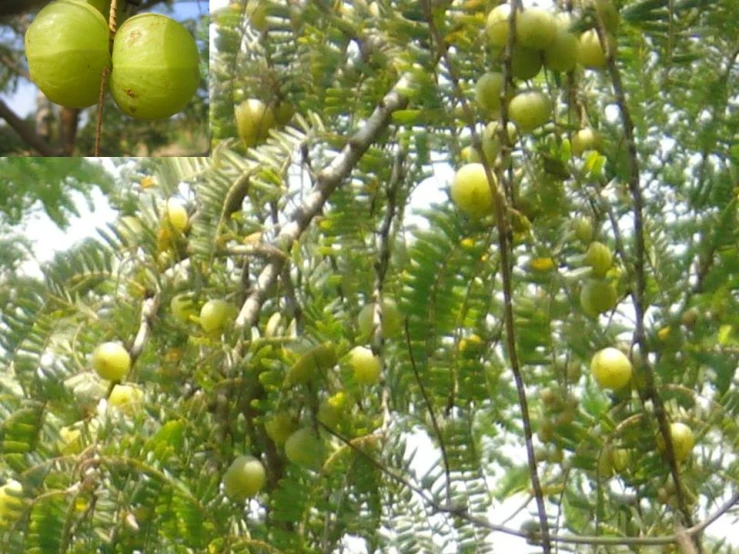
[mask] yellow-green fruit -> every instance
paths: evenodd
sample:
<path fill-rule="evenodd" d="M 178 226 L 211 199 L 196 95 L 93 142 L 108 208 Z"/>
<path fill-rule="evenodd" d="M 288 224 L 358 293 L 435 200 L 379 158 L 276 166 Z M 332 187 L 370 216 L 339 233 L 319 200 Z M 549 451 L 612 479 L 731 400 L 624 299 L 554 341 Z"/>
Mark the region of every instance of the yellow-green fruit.
<path fill-rule="evenodd" d="M 263 142 L 269 136 L 269 130 L 275 126 L 276 122 L 273 109 L 257 99 L 252 98 L 241 102 L 235 109 L 235 114 L 238 133 L 242 141 L 247 148 L 252 147 L 259 143 Z"/>
<path fill-rule="evenodd" d="M 632 372 L 632 365 L 628 357 L 619 350 L 612 347 L 608 347 L 597 352 L 593 357 L 591 361 L 591 369 L 595 380 L 600 387 L 604 389 L 617 390 L 622 388 L 628 384 L 631 378 Z"/>
<path fill-rule="evenodd" d="M 589 246 L 585 256 L 585 264 L 590 266 L 592 269 L 592 274 L 596 277 L 604 277 L 608 271 L 612 266 L 612 253 L 609 247 L 602 243 L 594 241 Z"/>
<path fill-rule="evenodd" d="M 627 449 L 616 448 L 611 445 L 607 445 L 602 450 L 598 460 L 598 468 L 600 476 L 606 478 L 611 476 L 615 473 L 621 473 L 628 467 L 631 458 L 630 453 Z"/>
<path fill-rule="evenodd" d="M 324 373 L 336 364 L 338 360 L 334 345 L 330 341 L 326 343 L 313 347 L 308 350 L 300 356 L 290 369 L 285 379 L 286 385 L 291 386 L 310 383 L 315 377 L 317 373 L 322 374 Z"/>
<path fill-rule="evenodd" d="M 569 30 L 572 23 L 570 15 L 566 13 L 559 13 L 555 18 L 557 30 L 554 40 L 544 49 L 543 54 L 544 65 L 551 70 L 560 71 L 572 71 L 575 67 L 577 61 L 578 41 L 578 37 Z"/>
<path fill-rule="evenodd" d="M 497 112 L 500 108 L 500 98 L 501 92 L 504 86 L 503 74 L 499 72 L 487 72 L 480 77 L 475 86 L 475 97 L 477 102 L 482 108 L 491 112 Z"/>
<path fill-rule="evenodd" d="M 124 378 L 128 374 L 131 364 L 131 358 L 127 350 L 121 344 L 113 342 L 107 342 L 100 345 L 93 351 L 91 363 L 96 372 L 104 379 L 112 381 L 118 381 Z"/>
<path fill-rule="evenodd" d="M 137 387 L 129 385 L 116 385 L 111 392 L 107 400 L 108 407 L 117 409 L 123 413 L 129 415 L 134 415 L 142 405 L 143 399 L 143 391 Z"/>
<path fill-rule="evenodd" d="M 245 455 L 237 457 L 226 471 L 222 479 L 225 494 L 231 499 L 237 501 L 243 501 L 247 498 L 255 496 L 264 486 L 266 482 L 266 472 L 264 466 L 259 460 L 252 456 Z"/>
<path fill-rule="evenodd" d="M 342 390 L 324 400 L 320 405 L 317 416 L 318 420 L 319 421 L 330 428 L 334 428 L 340 423 L 346 402 L 346 395 Z"/>
<path fill-rule="evenodd" d="M 201 309 L 200 316 L 200 325 L 206 333 L 212 334 L 219 333 L 234 319 L 237 314 L 236 307 L 224 300 L 218 299 L 214 299 L 205 303 Z"/>
<path fill-rule="evenodd" d="M 168 199 L 165 212 L 167 220 L 170 226 L 180 232 L 184 232 L 188 225 L 188 216 L 186 208 L 177 199 Z"/>
<path fill-rule="evenodd" d="M 614 34 L 618 32 L 619 24 L 619 14 L 611 0 L 587 0 L 587 3 L 591 5 L 595 8 L 597 14 L 600 18 L 605 26 L 608 32 Z"/>
<path fill-rule="evenodd" d="M 25 49 L 31 79 L 52 102 L 71 108 L 84 108 L 97 103 L 99 99 L 103 69 L 111 69 L 111 57 L 109 49 L 109 32 L 106 20 L 93 6 L 78 0 L 60 0 L 49 4 L 38 13 L 25 34 Z"/>
<path fill-rule="evenodd" d="M 21 483 L 10 478 L 0 489 L 0 523 L 10 523 L 16 520 L 21 514 L 24 505 L 23 496 L 23 488 Z"/>
<path fill-rule="evenodd" d="M 274 110 L 274 114 L 275 120 L 278 125 L 286 125 L 291 120 L 295 113 L 295 109 L 292 105 L 284 101 L 277 104 Z"/>
<path fill-rule="evenodd" d="M 470 146 L 465 146 L 460 152 L 460 157 L 461 161 L 465 164 L 472 163 L 481 163 L 481 158 L 478 152 L 474 147 Z"/>
<path fill-rule="evenodd" d="M 170 309 L 173 316 L 183 322 L 189 323 L 192 317 L 196 316 L 197 312 L 192 298 L 190 294 L 178 294 L 172 298 L 170 305 Z"/>
<path fill-rule="evenodd" d="M 552 43 L 556 35 L 557 29 L 554 17 L 551 13 L 544 9 L 532 7 L 517 13 L 515 26 L 516 32 L 516 42 L 522 46 L 534 49 L 541 49 L 545 48 Z"/>
<path fill-rule="evenodd" d="M 322 441 L 316 434 L 315 430 L 311 428 L 306 427 L 297 430 L 289 436 L 285 443 L 284 447 L 286 456 L 290 462 L 309 468 L 314 469 L 319 468 L 322 463 L 324 455 L 324 446 Z"/>
<path fill-rule="evenodd" d="M 267 434 L 275 444 L 280 445 L 284 444 L 289 437 L 295 430 L 296 426 L 292 417 L 286 413 L 278 413 L 265 422 L 265 429 Z"/>
<path fill-rule="evenodd" d="M 508 41 L 508 37 L 510 6 L 507 2 L 497 6 L 489 12 L 486 21 L 486 31 L 488 38 L 490 44 L 495 47 L 505 47 Z"/>
<path fill-rule="evenodd" d="M 580 37 L 578 47 L 578 62 L 583 66 L 590 69 L 601 69 L 606 67 L 607 61 L 605 53 L 599 39 L 597 32 L 593 29 L 583 32 Z M 607 40 L 612 53 L 615 55 L 616 46 L 616 42 L 612 35 L 607 34 Z"/>
<path fill-rule="evenodd" d="M 361 385 L 369 385 L 376 384 L 379 380 L 381 372 L 381 363 L 379 358 L 373 355 L 372 351 L 366 347 L 358 346 L 349 351 L 349 363 L 352 368 L 356 382 Z"/>
<path fill-rule="evenodd" d="M 585 218 L 581 217 L 576 219 L 573 224 L 575 235 L 581 242 L 586 243 L 591 243 L 594 233 L 592 222 L 589 218 Z"/>
<path fill-rule="evenodd" d="M 115 102 L 121 111 L 135 119 L 152 120 L 168 118 L 184 109 L 192 99 L 200 83 L 199 54 L 194 38 L 182 24 L 166 16 L 153 13 L 142 13 L 128 19 L 117 31 L 112 54 L 112 71 L 110 79 L 110 91 Z"/>
<path fill-rule="evenodd" d="M 615 307 L 618 302 L 618 296 L 615 286 L 610 281 L 598 279 L 588 279 L 582 287 L 580 295 L 580 302 L 584 312 L 591 317 L 596 317 L 600 314 L 609 311 Z"/>
<path fill-rule="evenodd" d="M 553 106 L 550 97 L 540 91 L 534 90 L 530 90 L 519 93 L 510 101 L 509 108 L 509 116 L 511 121 L 515 123 L 519 131 L 523 133 L 528 133 L 548 122 L 551 116 Z"/>
<path fill-rule="evenodd" d="M 451 196 L 452 200 L 459 210 L 470 216 L 477 218 L 493 213 L 494 207 L 494 198 L 483 165 L 479 163 L 465 164 L 456 172 L 451 189 Z M 493 187 L 497 187 L 497 183 L 493 180 Z"/>
<path fill-rule="evenodd" d="M 573 155 L 578 156 L 589 150 L 596 150 L 600 151 L 602 147 L 602 138 L 598 132 L 589 127 L 578 130 L 572 137 L 571 142 L 571 150 Z"/>
<path fill-rule="evenodd" d="M 681 462 L 689 457 L 695 444 L 695 439 L 692 431 L 690 427 L 680 422 L 676 422 L 669 425 L 670 435 L 676 461 Z M 660 450 L 664 451 L 664 440 L 660 433 L 657 436 L 657 443 Z"/>
<path fill-rule="evenodd" d="M 514 78 L 522 80 L 527 80 L 533 78 L 540 72 L 542 65 L 542 56 L 539 50 L 528 48 L 521 46 L 516 46 L 513 50 L 511 58 L 511 72 Z"/>
<path fill-rule="evenodd" d="M 395 301 L 387 297 L 383 297 L 382 306 L 382 333 L 385 338 L 390 338 L 398 335 L 402 328 L 403 323 L 402 318 Z M 373 327 L 373 322 L 374 302 L 364 306 L 360 311 L 357 322 L 360 336 L 367 337 L 371 334 Z"/>

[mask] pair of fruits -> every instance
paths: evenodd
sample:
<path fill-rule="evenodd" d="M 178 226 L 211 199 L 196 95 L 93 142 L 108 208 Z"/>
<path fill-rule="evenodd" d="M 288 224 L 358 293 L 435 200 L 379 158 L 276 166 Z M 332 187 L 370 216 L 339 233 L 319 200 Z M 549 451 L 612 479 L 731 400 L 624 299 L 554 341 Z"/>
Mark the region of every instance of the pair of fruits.
<path fill-rule="evenodd" d="M 39 12 L 26 33 L 25 46 L 31 78 L 50 100 L 65 107 L 82 108 L 96 104 L 99 99 L 103 70 L 111 70 L 109 86 L 114 101 L 123 112 L 134 118 L 148 120 L 167 118 L 181 111 L 192 99 L 200 81 L 199 56 L 195 40 L 185 27 L 170 18 L 159 14 L 145 13 L 132 17 L 122 24 L 116 35 L 111 55 L 108 24 L 99 10 L 82 0 L 58 0 L 49 4 Z"/>

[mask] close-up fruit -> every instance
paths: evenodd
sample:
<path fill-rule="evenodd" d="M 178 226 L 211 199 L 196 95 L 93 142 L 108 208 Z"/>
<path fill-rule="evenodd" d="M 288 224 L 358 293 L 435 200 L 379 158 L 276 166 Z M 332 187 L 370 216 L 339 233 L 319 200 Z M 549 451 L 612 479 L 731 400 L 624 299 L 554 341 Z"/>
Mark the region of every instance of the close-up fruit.
<path fill-rule="evenodd" d="M 276 122 L 274 113 L 271 107 L 259 100 L 253 98 L 242 101 L 235 109 L 235 115 L 239 137 L 247 148 L 252 147 L 266 140 L 269 134 L 269 130 L 275 126 Z"/>
<path fill-rule="evenodd" d="M 577 132 L 572 135 L 571 144 L 571 151 L 574 156 L 580 156 L 585 152 L 591 150 L 596 150 L 600 151 L 602 148 L 602 137 L 598 132 L 589 127 L 587 127 L 577 131 Z"/>
<path fill-rule="evenodd" d="M 591 369 L 596 383 L 603 389 L 617 390 L 623 388 L 629 383 L 632 373 L 632 364 L 626 355 L 616 348 L 608 347 L 597 352 L 593 357 L 591 361 Z"/>
<path fill-rule="evenodd" d="M 209 334 L 214 334 L 219 333 L 237 316 L 237 309 L 233 304 L 221 299 L 213 299 L 205 303 L 201 309 L 199 318 L 200 324 L 204 331 Z"/>
<path fill-rule="evenodd" d="M 504 84 L 503 75 L 499 72 L 487 72 L 480 77 L 477 82 L 475 88 L 475 98 L 478 104 L 484 109 L 490 112 L 497 112 L 500 108 L 500 97 Z"/>
<path fill-rule="evenodd" d="M 257 458 L 248 455 L 244 455 L 236 458 L 225 472 L 222 481 L 225 494 L 232 500 L 241 502 L 248 498 L 256 495 L 264 486 L 266 482 L 266 472 L 264 466 Z"/>
<path fill-rule="evenodd" d="M 93 352 L 91 362 L 93 369 L 104 379 L 112 381 L 118 381 L 124 378 L 129 372 L 131 365 L 131 358 L 124 346 L 119 343 L 113 342 L 107 342 L 99 345 Z"/>
<path fill-rule="evenodd" d="M 583 284 L 580 295 L 580 302 L 584 312 L 591 317 L 596 317 L 600 314 L 609 311 L 615 307 L 618 302 L 618 295 L 615 287 L 612 282 L 604 279 L 589 279 Z"/>
<path fill-rule="evenodd" d="M 670 436 L 676 461 L 681 462 L 687 459 L 690 455 L 695 444 L 695 437 L 690 427 L 684 423 L 678 422 L 674 422 L 669 425 Z M 664 440 L 660 433 L 657 434 L 657 443 L 660 450 L 664 451 L 665 447 Z"/>
<path fill-rule="evenodd" d="M 543 61 L 545 66 L 551 70 L 560 71 L 572 71 L 575 67 L 577 62 L 578 38 L 570 29 L 572 24 L 571 16 L 567 13 L 560 13 L 555 16 L 557 30 L 553 41 L 543 49 Z"/>
<path fill-rule="evenodd" d="M 188 225 L 188 214 L 184 205 L 176 199 L 169 199 L 166 204 L 165 212 L 166 220 L 172 228 L 181 233 L 185 231 Z"/>
<path fill-rule="evenodd" d="M 605 67 L 607 62 L 606 55 L 597 33 L 594 29 L 586 31 L 580 36 L 577 53 L 578 57 L 578 63 L 587 68 L 592 69 L 601 69 Z M 607 34 L 607 41 L 612 53 L 615 53 L 616 47 L 616 42 L 612 35 Z"/>
<path fill-rule="evenodd" d="M 284 446 L 286 457 L 293 463 L 311 469 L 318 469 L 322 463 L 325 452 L 323 442 L 314 429 L 309 427 L 303 427 L 292 433 L 286 441 Z"/>
<path fill-rule="evenodd" d="M 387 296 L 383 296 L 382 303 L 382 333 L 384 338 L 391 338 L 396 336 L 401 332 L 403 324 L 402 316 L 395 301 Z M 362 337 L 368 338 L 373 329 L 374 303 L 366 304 L 360 311 L 357 320 L 359 335 Z"/>
<path fill-rule="evenodd" d="M 452 200 L 459 210 L 474 218 L 478 218 L 493 213 L 494 205 L 494 197 L 483 165 L 479 163 L 472 163 L 462 166 L 456 173 L 451 188 L 451 196 Z M 494 181 L 492 186 L 496 187 L 498 183 Z"/>
<path fill-rule="evenodd" d="M 353 370 L 354 377 L 357 383 L 361 385 L 369 385 L 376 384 L 379 380 L 381 372 L 381 363 L 379 358 L 375 356 L 369 348 L 358 346 L 352 349 L 349 353 L 349 363 Z"/>
<path fill-rule="evenodd" d="M 508 107 L 510 120 L 515 123 L 520 133 L 528 133 L 545 124 L 550 120 L 553 107 L 550 97 L 542 92 L 537 90 L 528 90 L 519 93 L 511 100 Z"/>
<path fill-rule="evenodd" d="M 92 6 L 79 0 L 59 0 L 49 4 L 38 13 L 25 34 L 25 49 L 31 79 L 52 102 L 71 108 L 84 108 L 97 103 L 99 99 L 103 69 L 111 67 L 111 56 L 109 50 L 109 32 L 107 23 L 99 11 Z"/>
<path fill-rule="evenodd" d="M 323 374 L 336 364 L 338 360 L 334 345 L 330 341 L 313 347 L 303 353 L 292 366 L 288 372 L 285 379 L 286 385 L 291 386 L 301 384 L 308 384 L 318 375 Z"/>
<path fill-rule="evenodd" d="M 182 24 L 166 16 L 153 13 L 142 13 L 127 20 L 118 30 L 115 38 L 112 56 L 112 71 L 110 79 L 110 91 L 118 107 L 126 114 L 137 119 L 152 120 L 168 118 L 184 109 L 192 99 L 200 83 L 199 54 L 194 38 Z"/>
<path fill-rule="evenodd" d="M 517 13 L 515 28 L 516 32 L 516 43 L 526 48 L 539 49 L 543 49 L 550 45 L 555 38 L 557 31 L 556 23 L 553 14 L 543 8 L 531 7 Z"/>
<path fill-rule="evenodd" d="M 596 277 L 604 277 L 608 271 L 612 266 L 612 253 L 609 247 L 601 242 L 593 241 L 589 246 L 586 252 L 584 261 L 584 263 L 592 268 L 592 275 Z"/>

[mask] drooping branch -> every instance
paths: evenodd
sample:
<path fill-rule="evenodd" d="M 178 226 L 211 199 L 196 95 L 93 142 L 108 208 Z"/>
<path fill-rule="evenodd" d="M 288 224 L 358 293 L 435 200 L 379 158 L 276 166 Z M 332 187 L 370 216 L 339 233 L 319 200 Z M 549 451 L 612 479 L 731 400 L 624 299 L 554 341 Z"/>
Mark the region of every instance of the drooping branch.
<path fill-rule="evenodd" d="M 282 228 L 273 245 L 286 252 L 307 228 L 311 221 L 320 211 L 330 196 L 349 174 L 369 147 L 389 124 L 392 113 L 405 107 L 408 101 L 402 91 L 412 83 L 409 75 L 403 75 L 392 89 L 382 100 L 363 126 L 351 137 L 341 153 L 334 158 L 331 163 L 317 174 L 316 183 L 303 202 L 296 210 L 287 224 Z M 276 258 L 265 266 L 258 277 L 251 294 L 245 301 L 235 322 L 235 327 L 242 331 L 252 326 L 257 322 L 262 305 L 281 272 L 286 259 Z"/>

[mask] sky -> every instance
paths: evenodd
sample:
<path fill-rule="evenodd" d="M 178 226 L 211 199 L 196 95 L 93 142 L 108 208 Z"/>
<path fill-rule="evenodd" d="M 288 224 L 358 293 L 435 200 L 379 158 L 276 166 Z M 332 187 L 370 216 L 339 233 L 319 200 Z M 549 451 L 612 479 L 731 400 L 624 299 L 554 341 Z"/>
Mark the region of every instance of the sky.
<path fill-rule="evenodd" d="M 13 111 L 22 118 L 24 118 L 31 113 L 35 112 L 36 106 L 37 88 L 31 83 L 22 78 L 20 85 L 13 94 L 0 93 L 0 99 L 6 102 Z M 209 11 L 208 0 L 177 0 L 172 11 L 163 6 L 156 7 L 149 11 L 165 14 L 179 21 L 191 18 L 196 18 L 202 14 L 207 14 Z"/>

